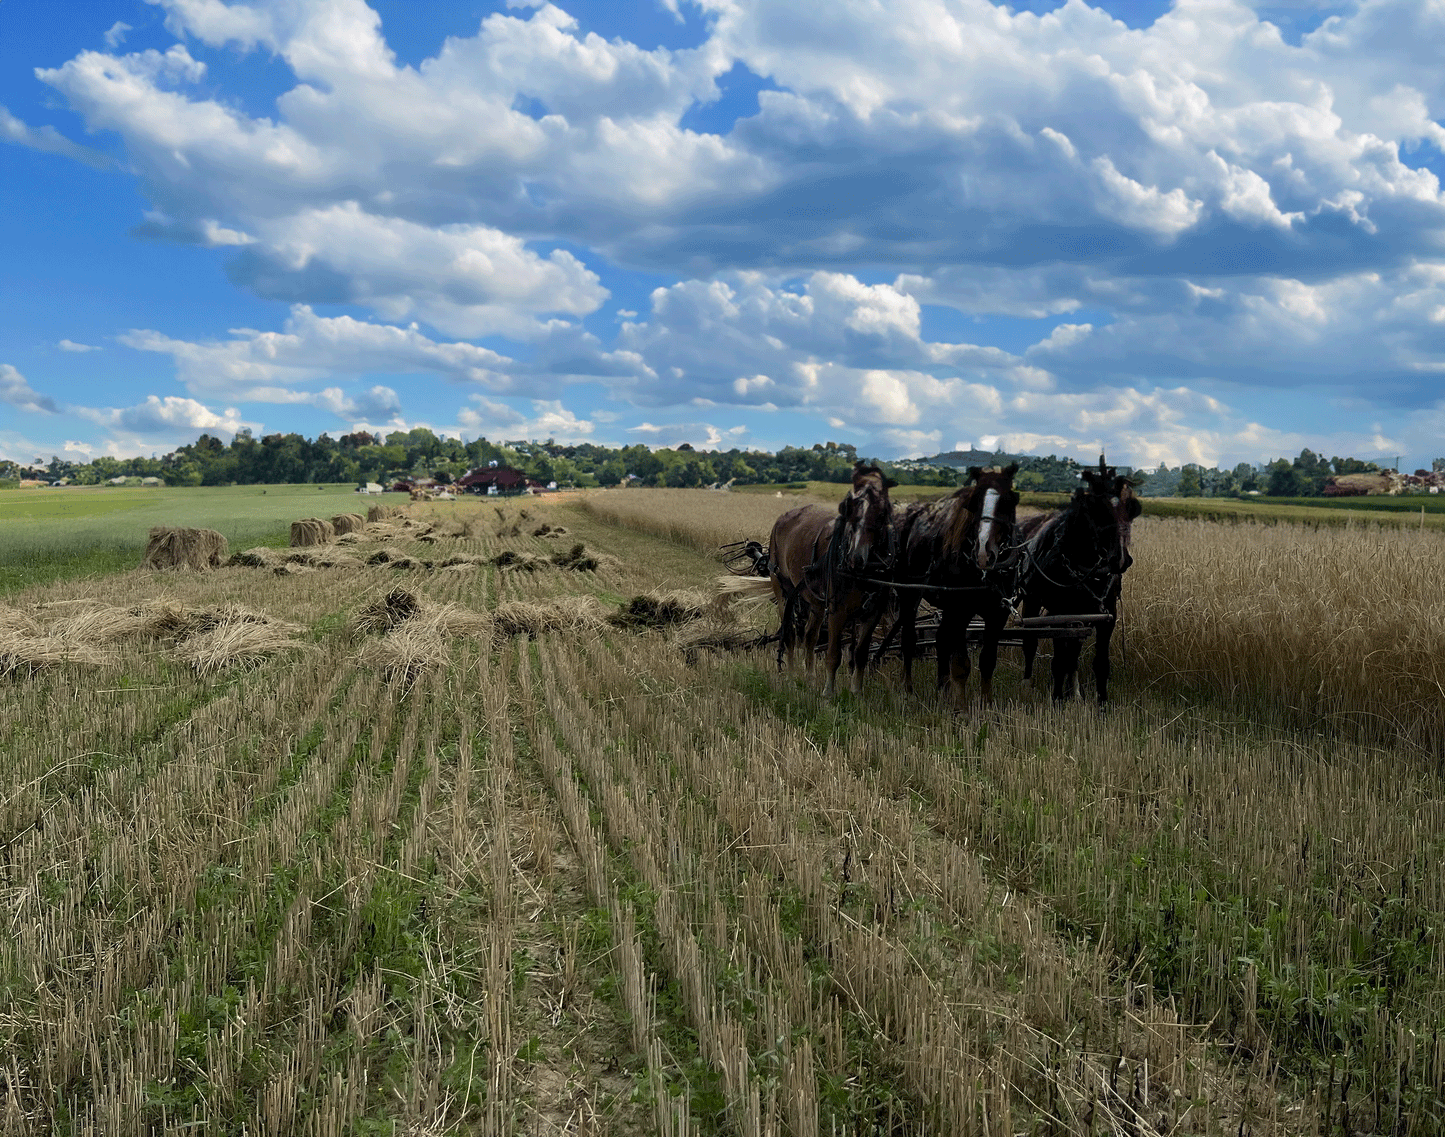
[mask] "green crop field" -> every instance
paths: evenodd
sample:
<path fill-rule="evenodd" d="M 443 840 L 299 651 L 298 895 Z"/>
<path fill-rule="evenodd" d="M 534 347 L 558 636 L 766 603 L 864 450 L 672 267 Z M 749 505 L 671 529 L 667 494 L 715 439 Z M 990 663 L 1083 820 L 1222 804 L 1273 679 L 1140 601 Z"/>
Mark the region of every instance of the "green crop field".
<path fill-rule="evenodd" d="M 350 485 L 285 485 L 202 488 L 77 487 L 0 491 L 0 596 L 30 584 L 120 570 L 138 564 L 151 526 L 166 525 L 217 529 L 235 546 L 247 544 L 284 544 L 290 522 L 301 516 L 329 516 L 354 509 L 361 499 Z"/>

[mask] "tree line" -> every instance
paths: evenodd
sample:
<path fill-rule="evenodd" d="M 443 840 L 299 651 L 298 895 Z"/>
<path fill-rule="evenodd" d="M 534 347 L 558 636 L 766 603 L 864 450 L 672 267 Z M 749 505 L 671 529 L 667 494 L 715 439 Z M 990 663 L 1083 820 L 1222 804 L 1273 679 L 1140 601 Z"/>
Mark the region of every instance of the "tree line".
<path fill-rule="evenodd" d="M 1276 497 L 1301 497 L 1322 496 L 1330 477 L 1375 472 L 1381 469 L 1377 463 L 1349 457 L 1333 457 L 1326 459 L 1306 447 L 1295 459 L 1279 458 L 1260 466 L 1240 463 L 1232 468 L 1207 468 L 1193 463 L 1170 469 L 1166 463 L 1144 475 L 1141 493 L 1147 496 L 1208 497 L 1225 497 L 1258 494 Z"/>
<path fill-rule="evenodd" d="M 382 435 L 364 431 L 309 439 L 298 433 L 274 433 L 258 438 L 243 428 L 229 443 L 209 434 L 162 456 L 123 458 L 104 456 L 85 463 L 55 456 L 45 465 L 0 461 L 0 482 L 29 478 L 97 486 L 119 478 L 157 478 L 172 487 L 243 484 L 396 482 L 425 476 L 447 485 L 472 469 L 495 464 L 514 468 L 544 483 L 584 487 L 635 484 L 686 488 L 721 484 L 787 484 L 814 481 L 848 483 L 859 455 L 855 446 L 830 441 L 806 447 L 787 446 L 775 453 L 755 450 L 704 451 L 688 444 L 655 450 L 643 444 L 614 448 L 587 443 L 566 445 L 550 440 L 464 441 L 421 427 Z M 1281 458 L 1263 467 L 1242 463 L 1229 470 L 1192 465 L 1132 473 L 1149 496 L 1228 496 L 1257 491 L 1275 496 L 1318 496 L 1331 475 L 1376 470 L 1376 463 L 1337 457 L 1326 460 L 1307 449 L 1293 460 Z M 949 487 L 962 483 L 967 466 L 1020 462 L 1015 484 L 1022 490 L 1068 492 L 1076 488 L 1081 464 L 1068 458 L 971 451 L 896 462 L 871 459 L 899 484 Z"/>

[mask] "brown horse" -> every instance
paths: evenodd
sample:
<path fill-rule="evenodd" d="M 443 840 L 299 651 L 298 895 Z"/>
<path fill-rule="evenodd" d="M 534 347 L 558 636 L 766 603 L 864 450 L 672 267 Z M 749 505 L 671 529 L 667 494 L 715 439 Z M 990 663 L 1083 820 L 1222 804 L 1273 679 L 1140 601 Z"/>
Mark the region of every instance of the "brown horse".
<path fill-rule="evenodd" d="M 843 631 L 851 624 L 858 623 L 851 666 L 853 690 L 860 692 L 872 637 L 884 609 L 892 557 L 892 512 L 888 494 L 890 484 L 878 467 L 856 464 L 852 486 L 835 513 L 815 504 L 796 508 L 778 518 L 768 539 L 770 578 L 782 620 L 780 655 L 792 660 L 800 616 L 807 616 L 802 638 L 807 666 L 811 669 L 814 648 L 825 618 L 828 628 L 826 695 L 832 696 L 836 689 L 836 674 L 841 662 Z"/>
<path fill-rule="evenodd" d="M 1011 483 L 1019 465 L 1014 463 L 1000 471 L 970 467 L 968 483 L 942 501 L 910 506 L 898 522 L 898 560 L 896 572 L 905 689 L 912 692 L 912 664 L 917 648 L 916 617 L 919 604 L 925 599 L 940 611 L 940 622 L 937 634 L 938 687 L 950 686 L 955 699 L 962 700 L 970 668 L 966 642 L 967 628 L 974 615 L 983 616 L 986 632 L 978 661 L 983 701 L 991 700 L 991 682 L 996 663 L 999 634 L 1007 620 L 1006 584 L 999 562 L 1010 546 L 1019 498 Z"/>
<path fill-rule="evenodd" d="M 1132 522 L 1143 510 L 1128 478 L 1118 474 L 1101 456 L 1098 468 L 1083 471 L 1084 484 L 1065 508 L 1025 520 L 1019 528 L 1018 594 L 1025 619 L 1045 611 L 1053 615 L 1106 614 L 1110 618 L 1097 625 L 1093 670 L 1098 703 L 1107 704 L 1110 671 L 1109 648 L 1115 626 L 1123 574 L 1133 562 L 1129 549 Z M 1053 698 L 1060 702 L 1074 692 L 1083 644 L 1079 638 L 1055 638 L 1052 667 Z M 1024 639 L 1024 678 L 1031 678 L 1036 641 Z"/>

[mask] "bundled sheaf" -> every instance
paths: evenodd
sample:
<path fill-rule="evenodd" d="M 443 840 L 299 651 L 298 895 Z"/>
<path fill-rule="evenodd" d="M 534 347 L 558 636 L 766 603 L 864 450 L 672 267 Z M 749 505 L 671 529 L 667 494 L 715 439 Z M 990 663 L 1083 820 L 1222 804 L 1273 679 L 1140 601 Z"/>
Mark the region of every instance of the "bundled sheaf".
<path fill-rule="evenodd" d="M 383 632 L 390 631 L 414 616 L 422 609 L 422 603 L 415 593 L 400 587 L 391 590 L 382 597 L 363 606 L 354 622 L 354 628 L 361 633 Z"/>
<path fill-rule="evenodd" d="M 545 557 L 527 553 L 520 553 L 514 550 L 504 550 L 492 558 L 492 563 L 500 569 L 512 571 L 534 572 L 538 570 L 554 567 L 552 561 Z"/>
<path fill-rule="evenodd" d="M 551 557 L 552 562 L 561 568 L 577 571 L 594 571 L 598 568 L 600 563 L 597 556 L 589 554 L 584 544 L 578 541 L 568 551 L 555 553 Z"/>
<path fill-rule="evenodd" d="M 99 665 L 107 658 L 94 648 L 52 635 L 21 635 L 0 631 L 0 677 L 31 674 L 49 667 L 65 664 Z"/>
<path fill-rule="evenodd" d="M 491 636 L 493 621 L 489 615 L 454 603 L 436 605 L 427 603 L 408 589 L 395 588 L 362 608 L 353 623 L 353 628 L 360 633 L 383 632 L 382 636 L 364 646 L 359 657 L 364 664 L 377 668 L 389 682 L 410 686 L 427 673 L 445 666 L 449 658 L 449 640 L 461 637 L 482 638 Z"/>
<path fill-rule="evenodd" d="M 602 607 L 595 598 L 588 596 L 566 596 L 547 601 L 512 601 L 499 604 L 493 616 L 494 635 L 497 639 L 524 634 L 531 636 L 549 632 L 595 632 L 605 626 Z"/>
<path fill-rule="evenodd" d="M 322 545 L 333 541 L 336 535 L 334 525 L 329 521 L 318 518 L 304 518 L 293 522 L 290 528 L 290 546 L 297 547 Z"/>
<path fill-rule="evenodd" d="M 479 565 L 491 563 L 491 558 L 478 554 L 455 554 L 440 561 L 437 566 L 444 569 L 459 568 L 473 568 Z"/>
<path fill-rule="evenodd" d="M 635 596 L 609 617 L 607 621 L 615 626 L 630 628 L 660 627 L 691 622 L 702 618 L 712 607 L 712 599 L 704 593 L 694 590 L 670 590 L 649 592 Z"/>
<path fill-rule="evenodd" d="M 123 642 L 162 641 L 172 644 L 176 656 L 204 675 L 233 665 L 254 666 L 274 653 L 299 646 L 292 639 L 300 627 L 234 603 L 195 609 L 171 600 L 159 599 L 124 608 L 92 601 L 46 605 L 36 610 L 40 618 L 11 609 L 0 610 L 0 675 L 27 674 L 61 664 L 101 665 L 117 657 L 103 650 Z"/>
<path fill-rule="evenodd" d="M 427 673 L 445 667 L 449 659 L 450 650 L 446 637 L 427 627 L 404 625 L 381 637 L 366 644 L 359 655 L 362 664 L 379 670 L 388 682 L 410 687 Z"/>
<path fill-rule="evenodd" d="M 143 559 L 144 566 L 157 570 L 185 569 L 203 571 L 220 567 L 227 555 L 228 545 L 226 538 L 216 530 L 157 526 L 150 529 L 148 542 Z"/>
<path fill-rule="evenodd" d="M 340 550 L 329 549 L 321 552 L 292 552 L 283 557 L 286 565 L 298 565 L 319 568 L 360 568 L 363 563 L 359 557 Z"/>
<path fill-rule="evenodd" d="M 330 518 L 336 536 L 359 532 L 364 529 L 367 522 L 361 515 L 353 513 L 342 513 Z"/>
<path fill-rule="evenodd" d="M 255 669 L 276 653 L 301 648 L 291 637 L 290 626 L 277 623 L 236 622 L 222 624 L 186 638 L 176 649 L 176 658 L 190 665 L 197 674 L 206 675 L 236 667 Z"/>
<path fill-rule="evenodd" d="M 380 522 L 397 515 L 401 512 L 395 507 L 375 504 L 368 507 L 366 518 L 368 523 Z"/>
<path fill-rule="evenodd" d="M 227 562 L 228 566 L 235 566 L 266 569 L 276 567 L 283 562 L 284 556 L 278 550 L 267 547 L 257 547 L 232 554 Z"/>

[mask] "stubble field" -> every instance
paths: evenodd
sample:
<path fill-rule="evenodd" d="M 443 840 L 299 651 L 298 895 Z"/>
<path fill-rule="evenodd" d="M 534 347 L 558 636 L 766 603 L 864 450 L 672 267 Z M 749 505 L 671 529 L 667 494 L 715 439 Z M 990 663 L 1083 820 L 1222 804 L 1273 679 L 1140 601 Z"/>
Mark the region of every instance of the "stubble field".
<path fill-rule="evenodd" d="M 0 746 L 0 896 L 10 933 L 0 945 L 0 1132 L 21 1134 L 232 1133 L 1438 1133 L 1445 1124 L 1445 947 L 1441 535 L 1141 520 L 1128 584 L 1116 709 L 1054 708 L 1006 656 L 992 710 L 903 698 L 889 661 L 858 698 L 822 701 L 812 676 L 776 673 L 771 650 L 746 647 L 772 612 L 702 613 L 717 543 L 759 535 L 796 499 L 630 490 L 549 505 L 436 507 L 436 526 L 384 524 L 327 551 L 194 575 L 138 571 L 29 589 L 0 610 L 0 700 L 9 732 Z"/>

